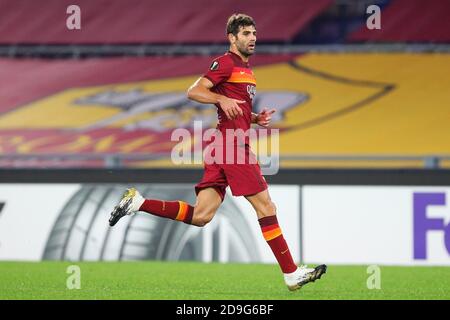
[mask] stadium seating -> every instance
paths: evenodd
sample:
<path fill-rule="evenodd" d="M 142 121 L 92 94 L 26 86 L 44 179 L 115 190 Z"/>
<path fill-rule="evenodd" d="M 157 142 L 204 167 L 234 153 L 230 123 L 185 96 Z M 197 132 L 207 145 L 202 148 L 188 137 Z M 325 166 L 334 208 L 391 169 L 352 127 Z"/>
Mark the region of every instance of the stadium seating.
<path fill-rule="evenodd" d="M 444 43 L 450 41 L 450 20 L 448 17 L 450 13 L 450 1 L 444 0 L 432 0 L 428 1 L 414 0 L 395 0 L 382 11 L 382 15 L 381 22 L 383 27 L 379 30 L 370 30 L 364 25 L 349 36 L 349 41 L 392 42 L 439 42 Z"/>
<path fill-rule="evenodd" d="M 180 127 L 192 130 L 193 121 L 201 119 L 205 127 L 213 127 L 216 122 L 215 108 L 186 100 L 185 93 L 188 86 L 207 69 L 213 57 L 204 55 L 215 51 L 210 48 L 224 46 L 224 21 L 233 12 L 246 12 L 257 20 L 259 42 L 267 45 L 266 54 L 258 53 L 251 61 L 258 83 L 254 107 L 256 112 L 267 105 L 278 108 L 273 125 L 281 130 L 280 148 L 283 167 L 423 167 L 426 161 L 431 168 L 437 158 L 443 156 L 440 166 L 450 167 L 449 153 L 448 105 L 449 61 L 448 54 L 432 53 L 396 53 L 389 50 L 370 49 L 360 54 L 341 46 L 344 53 L 337 54 L 335 48 L 325 53 L 300 54 L 296 45 L 305 30 L 314 37 L 314 30 L 329 31 L 343 42 L 420 42 L 445 43 L 450 41 L 450 26 L 446 14 L 450 8 L 447 0 L 382 0 L 374 2 L 382 7 L 382 30 L 368 30 L 365 25 L 365 6 L 352 1 L 308 0 L 256 1 L 216 1 L 213 6 L 206 0 L 186 1 L 102 0 L 81 0 L 76 3 L 81 8 L 82 30 L 70 30 L 66 27 L 67 7 L 73 3 L 68 0 L 50 0 L 43 2 L 28 0 L 0 0 L 2 15 L 0 22 L 0 53 L 7 57 L 0 57 L 0 166 L 99 166 L 112 165 L 104 159 L 108 155 L 121 155 L 122 163 L 129 166 L 171 166 L 168 156 L 174 144 L 170 139 L 172 129 Z M 163 49 L 143 57 L 134 57 L 137 49 L 156 47 L 160 44 Z M 76 51 L 88 47 L 92 52 L 88 59 L 78 59 Z M 103 50 L 120 47 L 122 57 L 109 57 Z M 181 55 L 166 54 L 164 48 L 186 48 Z M 72 55 L 73 59 L 63 59 L 52 49 L 56 47 Z M 203 48 L 194 55 L 191 48 Z M 22 156 L 29 156 L 25 163 Z"/>
<path fill-rule="evenodd" d="M 285 166 L 386 166 L 423 167 L 422 160 L 373 162 L 370 157 L 395 155 L 414 156 L 450 154 L 448 116 L 449 97 L 445 87 L 449 80 L 450 58 L 440 54 L 393 54 L 311 54 L 300 56 L 260 56 L 254 61 L 258 95 L 254 105 L 257 110 L 269 105 L 279 109 L 273 126 L 281 129 L 281 153 Z M 0 66 L 3 71 L 0 80 L 6 84 L 0 91 L 0 147 L 3 152 L 15 154 L 89 154 L 162 155 L 145 161 L 129 162 L 132 166 L 169 165 L 168 154 L 175 143 L 170 141 L 171 130 L 182 126 L 192 130 L 193 120 L 203 120 L 204 125 L 212 127 L 216 122 L 215 107 L 192 103 L 185 98 L 185 90 L 208 67 L 211 57 L 151 57 L 147 58 L 120 58 L 65 61 L 19 60 L 1 59 Z M 353 156 L 366 156 L 370 159 L 356 164 L 352 161 L 311 161 L 289 160 L 290 155 Z M 42 74 L 46 74 L 46 82 L 39 81 Z"/>
<path fill-rule="evenodd" d="M 287 41 L 295 36 L 299 30 L 331 4 L 333 0 L 277 0 L 277 9 L 273 11 L 273 1 L 247 0 L 249 1 L 231 0 L 212 1 L 204 0 L 187 1 L 179 0 L 168 1 L 160 0 L 147 1 L 143 0 L 130 0 L 126 1 L 116 0 L 80 0 L 76 2 L 81 10 L 81 30 L 69 30 L 66 26 L 66 8 L 74 3 L 67 0 L 46 0 L 45 2 L 29 0 L 1 0 L 2 16 L 0 20 L 0 43 L 88 44 L 151 43 L 222 43 L 226 41 L 224 24 L 228 16 L 236 12 L 245 12 L 253 16 L 258 21 L 259 41 Z M 48 23 L 50 21 L 60 21 L 60 24 Z"/>

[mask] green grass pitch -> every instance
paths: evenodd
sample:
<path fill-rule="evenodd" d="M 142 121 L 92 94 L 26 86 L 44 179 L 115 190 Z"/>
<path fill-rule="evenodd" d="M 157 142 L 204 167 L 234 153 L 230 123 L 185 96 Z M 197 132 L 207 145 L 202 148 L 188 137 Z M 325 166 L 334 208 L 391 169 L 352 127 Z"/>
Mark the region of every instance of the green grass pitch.
<path fill-rule="evenodd" d="M 299 291 L 289 292 L 285 286 L 277 265 L 249 264 L 230 264 L 182 262 L 85 262 L 81 263 L 59 262 L 41 262 L 37 263 L 15 262 L 0 262 L 0 299 L 151 299 L 202 300 L 213 299 L 226 300 L 230 299 L 245 300 L 330 299 L 450 299 L 450 267 L 381 267 L 381 289 L 368 289 L 366 284 L 368 279 L 367 266 L 329 266 L 328 271 L 320 280 L 305 286 Z M 79 265 L 81 272 L 81 288 L 68 290 L 65 282 L 71 275 L 66 272 L 69 265 Z"/>

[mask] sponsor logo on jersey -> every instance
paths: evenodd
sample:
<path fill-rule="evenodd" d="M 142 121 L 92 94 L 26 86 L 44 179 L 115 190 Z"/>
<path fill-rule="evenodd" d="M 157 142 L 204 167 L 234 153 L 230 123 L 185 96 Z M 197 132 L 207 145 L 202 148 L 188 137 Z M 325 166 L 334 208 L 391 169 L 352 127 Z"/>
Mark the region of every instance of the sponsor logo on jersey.
<path fill-rule="evenodd" d="M 217 61 L 213 61 L 213 62 L 210 67 L 210 70 L 214 71 L 219 69 L 219 62 Z"/>

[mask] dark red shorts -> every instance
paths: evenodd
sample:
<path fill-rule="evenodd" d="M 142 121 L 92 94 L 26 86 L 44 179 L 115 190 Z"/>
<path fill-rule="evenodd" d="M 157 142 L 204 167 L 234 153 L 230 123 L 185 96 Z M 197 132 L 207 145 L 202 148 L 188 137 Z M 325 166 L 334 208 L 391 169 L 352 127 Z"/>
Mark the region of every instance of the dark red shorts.
<path fill-rule="evenodd" d="M 246 146 L 245 160 L 244 163 L 234 163 L 230 164 L 226 163 L 223 164 L 219 163 L 204 164 L 205 171 L 202 180 L 194 187 L 197 195 L 203 188 L 212 187 L 219 193 L 223 202 L 226 192 L 227 186 L 230 186 L 233 196 L 244 196 L 256 194 L 267 189 L 267 184 L 262 174 L 259 164 L 255 160 L 253 163 L 249 161 L 250 158 L 255 157 L 251 151 L 249 146 Z"/>

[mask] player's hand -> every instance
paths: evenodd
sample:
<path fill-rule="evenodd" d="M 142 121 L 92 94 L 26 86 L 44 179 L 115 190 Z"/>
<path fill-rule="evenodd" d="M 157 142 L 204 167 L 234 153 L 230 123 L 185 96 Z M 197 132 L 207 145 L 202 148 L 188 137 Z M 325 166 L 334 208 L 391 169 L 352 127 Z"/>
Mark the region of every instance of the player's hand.
<path fill-rule="evenodd" d="M 276 109 L 267 110 L 267 108 L 264 108 L 261 112 L 257 114 L 256 123 L 261 126 L 266 127 L 270 124 L 271 119 L 271 115 L 276 112 Z"/>
<path fill-rule="evenodd" d="M 242 116 L 243 112 L 241 108 L 240 108 L 238 104 L 245 103 L 245 101 L 243 100 L 239 100 L 230 98 L 223 96 L 218 101 L 220 106 L 226 115 L 228 119 L 232 120 L 237 118 L 238 116 Z"/>

